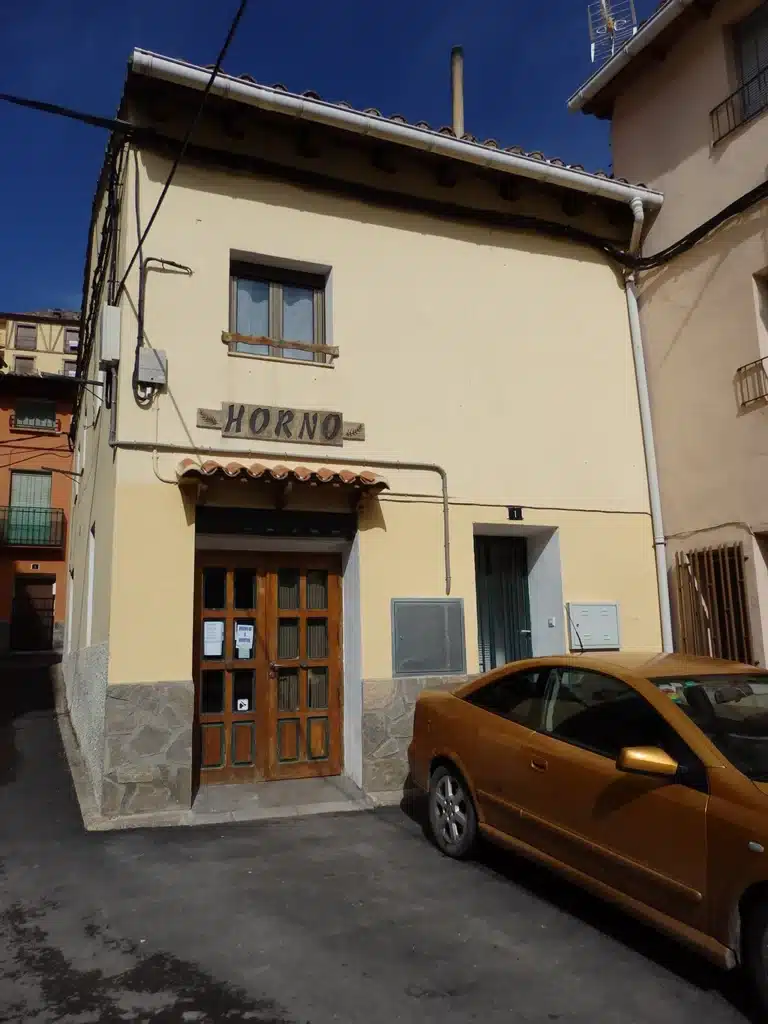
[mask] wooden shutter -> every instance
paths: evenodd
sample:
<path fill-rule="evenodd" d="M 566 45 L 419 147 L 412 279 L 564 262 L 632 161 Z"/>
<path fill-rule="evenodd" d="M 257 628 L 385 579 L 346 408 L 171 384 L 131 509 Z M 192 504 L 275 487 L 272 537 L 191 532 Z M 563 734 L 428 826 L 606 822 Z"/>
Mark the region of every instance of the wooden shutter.
<path fill-rule="evenodd" d="M 37 338 L 37 329 L 35 325 L 28 325 L 20 324 L 16 326 L 15 337 L 15 348 L 23 350 L 35 350 L 37 346 L 36 344 Z"/>

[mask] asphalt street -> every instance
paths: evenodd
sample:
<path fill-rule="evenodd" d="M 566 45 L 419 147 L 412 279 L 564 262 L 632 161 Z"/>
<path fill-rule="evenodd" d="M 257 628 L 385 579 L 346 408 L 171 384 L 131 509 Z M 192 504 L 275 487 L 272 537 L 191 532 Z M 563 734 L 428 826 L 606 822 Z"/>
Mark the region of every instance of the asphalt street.
<path fill-rule="evenodd" d="M 16 670 L 0 668 L 0 1021 L 81 1024 L 216 1022 L 267 1024 L 391 1024 L 551 1022 L 566 1024 L 744 1024 L 749 1018 L 738 981 L 550 875 L 500 851 L 485 850 L 476 862 L 458 864 L 441 856 L 425 839 L 416 813 L 398 809 L 245 825 L 86 834 L 82 828 L 52 710 L 46 668 Z"/>

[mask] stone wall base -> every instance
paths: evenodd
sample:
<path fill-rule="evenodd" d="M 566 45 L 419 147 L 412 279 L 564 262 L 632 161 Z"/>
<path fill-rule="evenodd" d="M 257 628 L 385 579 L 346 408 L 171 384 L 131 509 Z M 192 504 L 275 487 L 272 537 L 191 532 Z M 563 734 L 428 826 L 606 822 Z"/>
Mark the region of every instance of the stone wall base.
<path fill-rule="evenodd" d="M 363 788 L 366 793 L 388 793 L 407 789 L 408 771 L 407 751 L 412 737 L 414 708 L 418 696 L 424 689 L 451 689 L 473 679 L 473 675 L 458 676 L 438 676 L 369 680 L 363 682 Z"/>
<path fill-rule="evenodd" d="M 53 626 L 52 649 L 55 651 L 60 652 L 63 650 L 64 640 L 65 624 L 62 622 L 55 622 Z"/>
<path fill-rule="evenodd" d="M 191 807 L 192 794 L 192 757 L 194 698 L 194 687 L 193 681 L 109 685 L 106 694 L 104 749 L 104 772 L 100 813 L 107 816 L 126 815 Z"/>

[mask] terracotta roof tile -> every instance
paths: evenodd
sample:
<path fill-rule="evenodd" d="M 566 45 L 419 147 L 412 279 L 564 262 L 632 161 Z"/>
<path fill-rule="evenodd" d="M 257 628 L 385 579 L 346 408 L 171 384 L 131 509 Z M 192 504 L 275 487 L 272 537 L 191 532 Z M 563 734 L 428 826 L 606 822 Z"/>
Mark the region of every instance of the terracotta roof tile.
<path fill-rule="evenodd" d="M 298 482 L 314 485 L 342 485 L 360 489 L 380 491 L 389 488 L 387 481 L 370 470 L 356 470 L 344 467 L 334 468 L 324 466 L 317 469 L 312 469 L 302 465 L 291 467 L 281 464 L 269 466 L 257 462 L 225 461 L 209 459 L 202 462 L 193 458 L 184 458 L 177 467 L 177 477 L 179 481 L 200 478 L 211 478 L 219 475 L 234 479 L 261 479 L 280 482 L 293 479 Z"/>
<path fill-rule="evenodd" d="M 397 113 L 387 116 L 383 115 L 379 109 L 370 107 L 361 110 L 345 100 L 333 102 L 325 100 L 315 90 L 307 90 L 301 93 L 293 93 L 280 82 L 271 86 L 275 90 L 288 94 L 330 104 L 342 108 L 381 118 L 384 120 L 443 135 L 457 138 L 451 126 L 434 127 L 424 120 L 409 122 L 404 115 Z M 626 179 L 618 178 L 602 170 L 588 172 L 581 163 L 570 163 L 559 157 L 548 157 L 540 151 L 528 151 L 518 145 L 503 146 L 497 139 L 490 138 L 481 143 L 472 133 L 464 132 L 459 141 L 494 149 L 500 149 L 509 153 L 538 160 L 559 167 L 629 184 Z M 253 84 L 259 84 L 250 74 L 242 74 L 234 77 Z M 649 187 L 641 183 L 635 183 L 640 187 Z"/>

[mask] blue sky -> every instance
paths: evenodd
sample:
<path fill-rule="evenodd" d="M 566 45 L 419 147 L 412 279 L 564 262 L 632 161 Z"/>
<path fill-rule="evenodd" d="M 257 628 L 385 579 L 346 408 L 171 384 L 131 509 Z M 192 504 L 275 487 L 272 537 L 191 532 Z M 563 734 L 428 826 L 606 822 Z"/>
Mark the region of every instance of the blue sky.
<path fill-rule="evenodd" d="M 395 0 L 366 2 L 293 0 L 291 4 L 251 0 L 224 68 L 235 74 L 248 72 L 264 83 L 280 82 L 293 90 L 314 89 L 329 101 L 342 100 L 442 126 L 450 121 L 449 62 L 451 45 L 462 44 L 465 50 L 465 120 L 467 130 L 480 137 L 540 150 L 593 169 L 609 167 L 607 125 L 566 111 L 566 99 L 590 71 L 586 0 Z M 22 5 L 0 0 L 4 60 L 0 64 L 0 90 L 110 116 L 116 111 L 130 49 L 137 46 L 204 64 L 213 63 L 237 5 L 235 0 L 136 0 L 127 3 L 105 3 L 101 0 L 26 0 Z M 92 196 L 106 141 L 106 132 L 47 115 L 0 104 L 0 219 L 3 241 L 0 263 L 0 311 L 18 311 L 52 307 L 79 308 L 84 255 Z M 656 0 L 636 0 L 639 18 L 651 14 Z"/>

